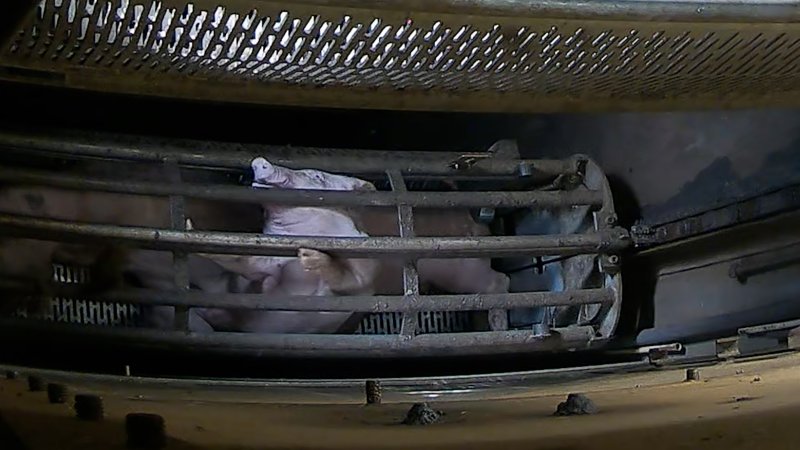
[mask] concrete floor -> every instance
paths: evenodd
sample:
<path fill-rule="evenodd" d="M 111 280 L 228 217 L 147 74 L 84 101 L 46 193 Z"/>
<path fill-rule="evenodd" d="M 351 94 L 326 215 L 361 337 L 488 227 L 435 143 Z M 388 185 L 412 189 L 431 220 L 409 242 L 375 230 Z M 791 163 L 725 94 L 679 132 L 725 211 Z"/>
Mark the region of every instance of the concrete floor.
<path fill-rule="evenodd" d="M 24 380 L 0 380 L 0 415 L 28 449 L 124 449 L 123 417 L 129 412 L 152 412 L 164 416 L 171 449 L 253 449 L 257 448 L 376 449 L 426 448 L 439 449 L 532 448 L 554 450 L 649 448 L 654 450 L 684 448 L 723 449 L 796 449 L 796 425 L 800 415 L 800 397 L 796 388 L 800 380 L 800 355 L 792 354 L 778 358 L 723 364 L 701 369 L 702 381 L 684 382 L 684 369 L 664 369 L 645 373 L 609 376 L 566 385 L 542 387 L 531 386 L 525 391 L 490 390 L 482 401 L 433 401 L 432 406 L 445 412 L 443 423 L 422 428 L 398 425 L 409 405 L 405 403 L 385 403 L 379 406 L 363 406 L 361 398 L 325 398 L 323 391 L 299 396 L 293 401 L 279 401 L 252 393 L 246 396 L 164 388 L 155 391 L 133 383 L 113 387 L 78 383 L 73 389 L 101 394 L 105 398 L 106 420 L 97 423 L 77 421 L 68 405 L 48 405 L 45 394 L 27 392 Z M 586 392 L 600 408 L 596 416 L 552 417 L 556 405 L 570 392 Z"/>

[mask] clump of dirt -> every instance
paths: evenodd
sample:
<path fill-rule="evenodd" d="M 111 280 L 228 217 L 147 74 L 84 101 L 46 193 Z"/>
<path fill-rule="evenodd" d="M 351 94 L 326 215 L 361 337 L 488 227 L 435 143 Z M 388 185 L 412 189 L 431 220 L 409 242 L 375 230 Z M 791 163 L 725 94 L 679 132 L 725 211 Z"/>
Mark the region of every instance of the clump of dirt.
<path fill-rule="evenodd" d="M 583 394 L 569 394 L 566 401 L 559 404 L 554 415 L 559 416 L 585 415 L 589 415 L 597 413 L 597 408 L 593 401 Z"/>
<path fill-rule="evenodd" d="M 406 425 L 429 425 L 437 423 L 441 420 L 443 413 L 432 408 L 426 403 L 416 403 L 411 407 L 402 423 Z"/>

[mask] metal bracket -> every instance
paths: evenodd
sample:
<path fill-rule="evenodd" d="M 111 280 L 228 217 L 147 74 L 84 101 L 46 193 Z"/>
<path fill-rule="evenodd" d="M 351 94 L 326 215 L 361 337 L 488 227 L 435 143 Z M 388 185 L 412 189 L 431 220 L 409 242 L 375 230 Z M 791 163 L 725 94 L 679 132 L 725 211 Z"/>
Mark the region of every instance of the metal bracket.
<path fill-rule="evenodd" d="M 725 338 L 716 339 L 715 343 L 716 345 L 716 355 L 718 359 L 725 360 L 730 360 L 740 355 L 739 344 L 739 337 L 729 337 Z"/>
<path fill-rule="evenodd" d="M 513 160 L 520 159 L 520 153 L 516 141 L 510 140 L 501 140 L 492 145 L 486 152 L 472 152 L 463 154 L 449 164 L 449 167 L 455 170 L 466 170 L 470 168 L 480 161 L 485 159 L 494 158 L 508 160 Z"/>

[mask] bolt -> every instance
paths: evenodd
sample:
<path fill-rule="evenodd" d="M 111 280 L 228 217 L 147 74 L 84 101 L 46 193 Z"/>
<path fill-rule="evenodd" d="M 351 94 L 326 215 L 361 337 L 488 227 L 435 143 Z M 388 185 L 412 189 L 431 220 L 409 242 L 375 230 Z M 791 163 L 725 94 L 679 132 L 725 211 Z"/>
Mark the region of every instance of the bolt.
<path fill-rule="evenodd" d="M 618 264 L 619 262 L 619 257 L 616 255 L 609 255 L 607 259 L 608 263 L 614 265 Z"/>
<path fill-rule="evenodd" d="M 145 413 L 131 413 L 126 415 L 125 426 L 126 426 L 127 444 L 129 448 L 155 449 L 159 449 L 166 446 L 165 420 L 160 415 Z"/>
<path fill-rule="evenodd" d="M 90 421 L 97 421 L 102 419 L 104 415 L 103 402 L 100 396 L 88 394 L 77 394 L 74 399 L 74 408 L 78 419 Z"/>
<path fill-rule="evenodd" d="M 520 162 L 518 168 L 518 175 L 521 177 L 529 177 L 532 175 L 533 171 L 531 164 L 524 162 Z"/>
<path fill-rule="evenodd" d="M 15 371 L 11 370 L 8 370 L 6 373 L 6 379 L 9 380 L 14 380 L 18 378 L 19 377 L 19 373 Z"/>
<path fill-rule="evenodd" d="M 611 214 L 607 216 L 606 215 L 605 222 L 608 225 L 612 225 L 616 224 L 618 219 L 616 215 L 615 214 Z"/>
<path fill-rule="evenodd" d="M 49 383 L 47 386 L 47 390 L 48 398 L 49 402 L 53 404 L 61 404 L 66 403 L 67 397 L 67 389 L 65 385 L 53 383 Z"/>
<path fill-rule="evenodd" d="M 487 208 L 485 207 L 480 209 L 479 214 L 479 218 L 480 222 L 485 223 L 490 223 L 495 217 L 495 209 L 493 208 Z"/>
<path fill-rule="evenodd" d="M 44 390 L 44 382 L 42 378 L 37 376 L 28 376 L 28 385 L 29 391 L 34 392 L 39 392 Z"/>
<path fill-rule="evenodd" d="M 379 381 L 372 380 L 368 380 L 365 385 L 366 397 L 367 404 L 380 404 L 382 399 L 382 388 Z"/>
<path fill-rule="evenodd" d="M 690 368 L 686 370 L 686 381 L 700 381 L 701 379 L 701 373 L 699 369 L 694 368 Z"/>

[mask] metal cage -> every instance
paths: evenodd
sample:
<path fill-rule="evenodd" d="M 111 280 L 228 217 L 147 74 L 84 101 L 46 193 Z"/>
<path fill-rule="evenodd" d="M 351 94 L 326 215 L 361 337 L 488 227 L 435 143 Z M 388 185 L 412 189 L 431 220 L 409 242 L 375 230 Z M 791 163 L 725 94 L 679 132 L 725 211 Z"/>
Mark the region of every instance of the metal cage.
<path fill-rule="evenodd" d="M 735 106 L 798 105 L 800 30 L 796 5 L 790 2 L 627 0 L 620 1 L 480 0 L 453 0 L 359 2 L 350 0 L 259 1 L 247 0 L 37 0 L 14 15 L 0 52 L 0 79 L 108 92 L 221 101 L 310 106 L 477 111 L 541 111 L 707 107 L 715 105 Z"/>
<path fill-rule="evenodd" d="M 6 163 L 0 171 L 0 182 L 7 185 L 34 185 L 73 190 L 85 190 L 169 197 L 172 230 L 59 221 L 46 218 L 0 214 L 0 230 L 6 236 L 66 242 L 110 242 L 174 252 L 175 290 L 119 290 L 81 299 L 102 303 L 176 306 L 176 330 L 166 331 L 145 328 L 63 324 L 16 318 L 0 319 L 0 333 L 8 337 L 37 336 L 82 338 L 169 348 L 280 356 L 368 357 L 491 354 L 592 348 L 612 337 L 620 312 L 621 290 L 618 252 L 629 244 L 629 233 L 616 225 L 613 202 L 605 177 L 592 161 L 580 155 L 567 160 L 520 160 L 514 142 L 501 141 L 487 152 L 466 154 L 441 152 L 383 152 L 319 149 L 292 149 L 257 146 L 116 138 L 112 140 L 98 136 L 50 135 L 1 132 L 0 141 L 7 158 L 63 160 L 100 157 L 122 165 L 134 161 L 204 170 L 226 169 L 245 176 L 255 155 L 291 168 L 313 168 L 390 181 L 391 191 L 357 192 L 286 190 L 262 190 L 231 184 L 137 181 L 78 176 Z M 407 261 L 403 272 L 404 296 L 266 296 L 259 294 L 210 294 L 189 289 L 186 259 L 189 252 L 294 256 L 299 248 L 312 248 L 345 257 L 401 257 Z M 184 197 L 304 206 L 395 207 L 398 215 L 399 237 L 338 238 L 273 236 L 227 232 L 186 231 L 182 205 Z M 421 257 L 452 258 L 553 257 L 572 258 L 591 254 L 590 269 L 600 274 L 598 286 L 566 285 L 562 291 L 511 292 L 507 294 L 421 295 L 415 261 Z M 188 331 L 188 310 L 199 307 L 294 311 L 326 311 L 403 314 L 398 335 L 197 333 Z M 482 208 L 486 211 L 534 211 L 539 210 L 588 211 L 589 229 L 567 234 L 466 237 L 414 237 L 414 211 L 420 207 L 447 208 Z M 545 329 L 510 329 L 502 321 L 487 331 L 418 334 L 418 312 L 499 311 L 537 307 L 576 307 L 596 305 L 589 318 Z M 518 187 L 483 191 L 409 191 L 406 180 L 444 179 Z M 75 291 L 58 295 L 77 298 Z"/>

